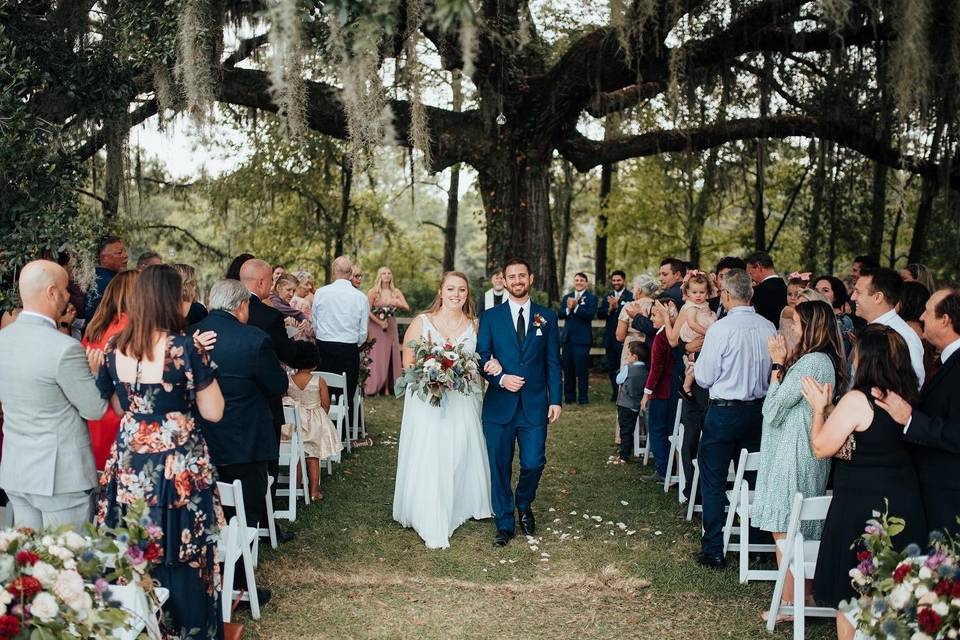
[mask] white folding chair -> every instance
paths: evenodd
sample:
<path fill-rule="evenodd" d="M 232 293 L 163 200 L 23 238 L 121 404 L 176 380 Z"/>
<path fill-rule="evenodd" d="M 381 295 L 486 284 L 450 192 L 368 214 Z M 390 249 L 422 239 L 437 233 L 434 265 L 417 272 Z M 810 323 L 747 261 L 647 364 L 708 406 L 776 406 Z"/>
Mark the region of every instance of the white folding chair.
<path fill-rule="evenodd" d="M 305 504 L 310 505 L 306 461 L 303 443 L 301 414 L 299 404 L 295 402 L 291 405 L 284 404 L 284 423 L 292 425 L 290 441 L 280 443 L 279 462 L 279 476 L 277 480 L 280 487 L 286 486 L 286 488 L 278 488 L 275 494 L 279 497 L 288 497 L 288 503 L 287 510 L 274 510 L 274 517 L 283 518 L 292 522 L 296 522 L 298 497 L 303 497 Z M 301 482 L 297 483 L 297 470 L 299 466 Z"/>
<path fill-rule="evenodd" d="M 679 458 L 684 435 L 684 427 L 681 420 L 682 399 L 679 398 L 672 432 L 668 439 L 670 446 L 668 457 L 666 474 L 664 480 L 664 493 L 668 492 L 671 486 L 675 484 L 679 484 L 680 501 L 682 502 L 683 490 L 685 487 L 685 481 L 682 464 Z M 673 472 L 675 467 L 678 471 L 676 475 Z"/>
<path fill-rule="evenodd" d="M 222 531 L 219 543 L 220 556 L 224 559 L 224 568 L 222 596 L 221 601 L 223 622 L 231 621 L 232 603 L 236 596 L 233 588 L 236 563 L 241 559 L 246 579 L 246 589 L 240 598 L 250 602 L 252 619 L 260 619 L 261 613 L 256 588 L 254 569 L 259 540 L 258 528 L 248 526 L 243 503 L 243 491 L 241 482 L 237 479 L 231 484 L 217 482 L 222 506 L 234 507 L 236 513 L 231 518 L 226 529 Z"/>
<path fill-rule="evenodd" d="M 272 499 L 272 487 L 275 482 L 275 478 L 271 475 L 268 475 L 268 484 L 265 499 L 267 524 L 267 528 L 261 527 L 257 530 L 260 537 L 267 537 L 269 538 L 272 549 L 278 549 L 278 544 L 274 511 Z"/>
<path fill-rule="evenodd" d="M 725 492 L 728 503 L 726 520 L 724 530 L 724 554 L 730 551 L 740 554 L 740 582 L 746 582 L 745 572 L 757 580 L 775 580 L 775 572 L 758 570 L 750 572 L 747 565 L 750 553 L 774 553 L 776 545 L 749 543 L 750 507 L 754 494 L 744 476 L 746 472 L 755 472 L 759 470 L 760 452 L 748 453 L 746 449 L 741 449 L 735 475 L 733 488 Z M 738 542 L 730 542 L 734 535 L 738 536 Z M 739 518 L 739 522 L 735 524 L 735 518 Z"/>
<path fill-rule="evenodd" d="M 777 574 L 766 626 L 768 632 L 773 632 L 778 614 L 793 615 L 794 640 L 803 639 L 805 631 L 805 616 L 833 618 L 836 614 L 836 609 L 831 607 L 806 607 L 805 581 L 814 577 L 820 542 L 816 541 L 806 541 L 801 532 L 801 524 L 805 522 L 822 521 L 826 518 L 832 498 L 828 496 L 805 498 L 798 492 L 794 497 L 786 537 L 776 543 L 781 553 L 781 559 Z M 792 573 L 794 584 L 794 601 L 789 604 L 781 602 L 788 570 Z"/>
<path fill-rule="evenodd" d="M 330 395 L 330 408 L 327 416 L 332 420 L 341 436 L 345 447 L 348 452 L 352 452 L 349 406 L 347 399 L 347 390 L 346 373 L 338 374 L 319 371 L 314 371 L 312 375 L 320 377 L 327 385 Z"/>
<path fill-rule="evenodd" d="M 640 412 L 635 423 L 634 440 L 634 456 L 639 457 L 642 453 L 644 466 L 648 465 L 650 456 L 650 440 L 648 432 L 645 430 L 641 435 L 641 421 L 645 416 L 644 412 Z M 643 445 L 641 449 L 641 437 L 643 442 Z"/>
<path fill-rule="evenodd" d="M 356 439 L 363 435 L 364 439 L 367 435 L 364 412 L 364 395 L 359 384 L 355 393 L 354 400 L 355 412 L 353 418 L 353 428 Z"/>

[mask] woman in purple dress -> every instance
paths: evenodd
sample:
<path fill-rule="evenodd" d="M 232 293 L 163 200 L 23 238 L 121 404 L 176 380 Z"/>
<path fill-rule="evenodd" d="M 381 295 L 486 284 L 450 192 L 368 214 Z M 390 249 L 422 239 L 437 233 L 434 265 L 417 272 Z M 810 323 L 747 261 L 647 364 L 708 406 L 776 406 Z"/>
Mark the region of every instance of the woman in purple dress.
<path fill-rule="evenodd" d="M 401 372 L 400 348 L 398 337 L 396 314 L 400 311 L 409 312 L 410 308 L 402 292 L 394 286 L 392 271 L 387 267 L 381 267 L 378 271 L 375 283 L 368 293 L 368 298 L 371 309 L 368 326 L 368 337 L 375 341 L 369 355 L 371 360 L 370 373 L 364 384 L 365 395 L 375 395 L 381 392 L 392 396 L 394 382 Z"/>

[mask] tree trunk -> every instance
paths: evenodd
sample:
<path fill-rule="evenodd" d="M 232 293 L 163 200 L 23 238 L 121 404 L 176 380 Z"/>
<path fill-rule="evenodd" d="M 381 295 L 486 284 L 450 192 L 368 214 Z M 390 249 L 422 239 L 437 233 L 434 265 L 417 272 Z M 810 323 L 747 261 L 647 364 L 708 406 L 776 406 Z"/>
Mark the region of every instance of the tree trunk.
<path fill-rule="evenodd" d="M 557 187 L 554 199 L 556 204 L 558 225 L 558 256 L 557 260 L 558 278 L 562 280 L 566 277 L 567 259 L 570 237 L 572 210 L 574 177 L 572 163 L 562 158 L 560 162 L 563 173 L 563 180 Z"/>
<path fill-rule="evenodd" d="M 804 269 L 812 273 L 819 273 L 817 251 L 820 241 L 821 212 L 823 208 L 824 196 L 827 174 L 827 155 L 832 143 L 823 141 L 818 143 L 815 141 L 810 144 L 815 147 L 817 165 L 812 188 L 813 196 L 812 205 L 808 218 L 808 227 L 805 240 L 803 259 Z"/>
<path fill-rule="evenodd" d="M 871 206 L 870 230 L 867 254 L 878 257 L 882 255 L 883 233 L 885 224 L 887 180 L 889 171 L 888 167 L 878 162 L 874 162 L 873 173 L 873 196 Z M 892 111 L 891 96 L 888 87 L 888 79 L 887 52 L 885 43 L 878 43 L 875 47 L 877 59 L 876 71 L 880 108 L 879 121 L 878 142 L 886 146 L 892 146 Z"/>
<path fill-rule="evenodd" d="M 607 257 L 607 234 L 609 199 L 611 191 L 613 174 L 615 170 L 615 165 L 605 164 L 601 166 L 601 180 L 599 198 L 599 209 L 596 227 L 595 252 L 595 291 L 599 293 L 606 285 Z"/>
<path fill-rule="evenodd" d="M 457 238 L 457 232 L 459 201 L 459 188 L 460 164 L 458 163 L 451 167 L 444 234 L 443 272 L 455 270 L 455 261 Z M 453 70 L 452 87 L 453 94 L 452 103 L 452 110 L 460 113 L 462 106 L 462 87 L 461 74 L 459 70 Z"/>
<path fill-rule="evenodd" d="M 837 185 L 841 172 L 842 156 L 837 153 L 835 148 L 833 148 L 833 153 L 829 211 L 830 235 L 829 239 L 827 272 L 831 273 L 835 272 L 837 236 L 837 210 L 838 202 Z"/>
<path fill-rule="evenodd" d="M 106 153 L 105 186 L 103 205 L 104 216 L 109 220 L 116 218 L 118 212 L 120 192 L 123 175 L 123 138 L 127 129 L 122 129 L 119 125 L 111 123 L 106 125 L 109 129 L 107 136 Z"/>
<path fill-rule="evenodd" d="M 344 156 L 340 164 L 341 174 L 341 198 L 340 217 L 335 232 L 335 236 L 334 249 L 335 257 L 343 255 L 344 252 L 345 240 L 349 218 L 352 184 L 353 170 L 350 158 Z"/>
<path fill-rule="evenodd" d="M 523 258 L 531 263 L 538 289 L 545 291 L 550 302 L 559 300 L 549 203 L 551 151 L 524 153 L 515 150 L 509 159 L 499 162 L 496 158 L 477 174 L 487 221 L 487 272 L 515 257 Z"/>
<path fill-rule="evenodd" d="M 930 224 L 934 202 L 938 188 L 936 180 L 928 176 L 923 176 L 921 184 L 921 198 L 918 208 L 908 256 L 908 263 L 922 263 L 925 257 L 927 246 L 927 235 Z M 932 163 L 936 163 L 940 155 L 940 150 L 944 129 L 949 116 L 944 114 L 942 110 L 936 110 L 936 120 L 928 160 Z"/>
<path fill-rule="evenodd" d="M 766 152 L 766 139 L 759 138 L 756 145 L 756 193 L 754 219 L 754 247 L 758 252 L 767 250 L 766 235 L 766 219 L 764 203 Z M 772 58 L 764 55 L 764 74 L 760 81 L 760 102 L 759 106 L 760 116 L 766 118 L 769 114 L 770 92 L 768 78 L 773 70 Z"/>

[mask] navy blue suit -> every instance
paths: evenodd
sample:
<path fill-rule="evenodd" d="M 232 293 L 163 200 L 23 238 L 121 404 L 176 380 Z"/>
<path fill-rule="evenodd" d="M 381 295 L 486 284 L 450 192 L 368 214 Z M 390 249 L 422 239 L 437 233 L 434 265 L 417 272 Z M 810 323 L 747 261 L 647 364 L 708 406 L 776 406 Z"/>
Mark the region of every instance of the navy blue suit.
<path fill-rule="evenodd" d="M 632 292 L 624 288 L 621 293 L 617 306 L 611 309 L 607 299 L 616 293 L 609 291 L 604 298 L 599 301 L 597 313 L 597 318 L 605 320 L 604 341 L 608 376 L 611 383 L 611 400 L 616 400 L 617 394 L 616 377 L 620 367 L 623 345 L 616 337 L 616 332 L 619 316 L 624 304 L 633 300 Z"/>
<path fill-rule="evenodd" d="M 484 375 L 490 383 L 483 401 L 482 418 L 491 474 L 492 503 L 497 529 L 513 532 L 515 528 L 515 509 L 527 510 L 534 499 L 545 464 L 545 447 L 548 406 L 561 404 L 561 384 L 558 323 L 556 314 L 546 308 L 531 302 L 525 340 L 520 343 L 513 320 L 509 303 L 498 305 L 482 313 L 478 334 L 477 351 L 482 366 L 492 357 L 499 361 L 504 369 L 499 376 Z M 504 373 L 524 377 L 524 386 L 516 393 L 499 386 Z M 520 474 L 515 493 L 511 483 L 515 442 L 519 446 Z M 540 328 L 534 326 L 533 319 L 543 319 Z"/>
<path fill-rule="evenodd" d="M 597 311 L 597 297 L 586 289 L 581 295 L 579 303 L 571 310 L 567 307 L 568 302 L 575 294 L 571 293 L 564 296 L 561 302 L 560 315 L 566 320 L 560 342 L 563 344 L 563 369 L 565 402 L 572 403 L 577 401 L 581 404 L 588 404 L 588 373 L 589 353 L 592 342 L 592 328 L 591 323 Z"/>

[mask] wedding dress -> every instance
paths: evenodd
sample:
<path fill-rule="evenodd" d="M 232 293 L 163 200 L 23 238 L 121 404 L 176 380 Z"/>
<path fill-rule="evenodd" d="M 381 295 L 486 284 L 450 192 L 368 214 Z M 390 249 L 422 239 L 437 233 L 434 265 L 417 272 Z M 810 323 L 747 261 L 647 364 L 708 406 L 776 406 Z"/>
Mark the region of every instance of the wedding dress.
<path fill-rule="evenodd" d="M 408 388 L 404 401 L 393 508 L 393 518 L 405 527 L 413 527 L 429 548 L 448 548 L 451 534 L 469 518 L 487 518 L 492 516 L 489 465 L 481 420 L 482 395 L 478 391 L 470 395 L 452 391 L 446 393 L 440 407 L 433 407 Z M 476 335 L 472 322 L 454 342 L 462 345 L 466 351 L 475 352 Z M 424 336 L 441 343 L 447 341 L 425 315 L 420 315 Z"/>

